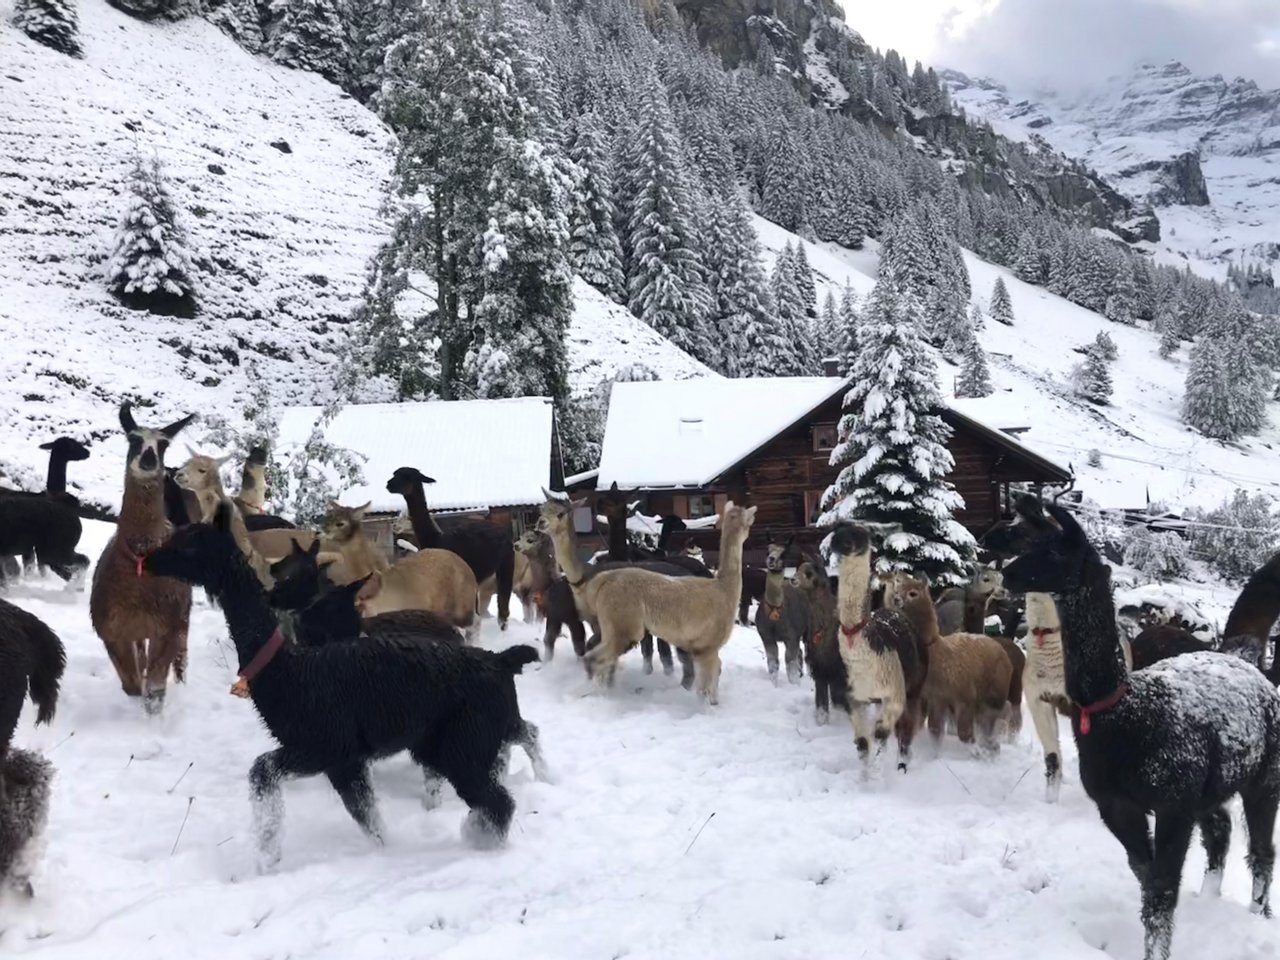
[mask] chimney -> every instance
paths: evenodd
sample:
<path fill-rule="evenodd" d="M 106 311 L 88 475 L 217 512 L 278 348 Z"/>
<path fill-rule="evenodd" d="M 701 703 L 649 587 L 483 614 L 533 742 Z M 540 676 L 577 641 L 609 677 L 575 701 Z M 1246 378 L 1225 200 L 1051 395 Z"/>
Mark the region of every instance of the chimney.
<path fill-rule="evenodd" d="M 822 360 L 823 375 L 827 377 L 839 377 L 839 362 L 838 358 L 832 357 L 827 357 Z"/>

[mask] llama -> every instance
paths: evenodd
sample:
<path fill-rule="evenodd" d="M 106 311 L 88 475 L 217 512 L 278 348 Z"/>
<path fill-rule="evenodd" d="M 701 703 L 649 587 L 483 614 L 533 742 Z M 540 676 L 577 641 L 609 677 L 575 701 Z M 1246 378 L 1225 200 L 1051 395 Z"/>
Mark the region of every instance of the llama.
<path fill-rule="evenodd" d="M 837 599 L 839 634 L 837 645 L 847 674 L 845 697 L 859 757 L 863 762 L 864 775 L 870 771 L 870 741 L 873 734 L 879 755 L 892 730 L 896 733 L 898 748 L 898 770 L 907 771 L 911 746 L 920 718 L 921 696 L 929 667 L 928 650 L 908 619 L 899 611 L 883 608 L 870 611 L 871 551 L 871 525 L 838 524 L 831 536 L 831 552 L 838 557 L 839 581 Z M 901 529 L 896 526 L 876 526 L 883 535 Z M 875 707 L 875 718 L 869 716 Z"/>
<path fill-rule="evenodd" d="M 412 523 L 418 549 L 448 549 L 462 558 L 471 569 L 481 591 L 481 614 L 488 616 L 489 601 L 497 590 L 499 629 L 506 630 L 509 618 L 509 606 L 514 576 L 514 548 L 509 532 L 495 524 L 482 520 L 462 521 L 446 532 L 441 530 L 432 516 L 426 502 L 424 486 L 436 482 L 412 467 L 399 467 L 385 485 L 388 492 L 404 496 Z"/>
<path fill-rule="evenodd" d="M 721 516 L 720 564 L 714 578 L 675 577 L 636 567 L 602 571 L 586 582 L 583 592 L 599 623 L 601 643 L 588 655 L 594 658 L 606 680 L 612 677 L 619 656 L 642 639 L 646 632 L 658 635 L 690 654 L 696 664 L 699 692 L 712 706 L 717 704 L 721 667 L 720 650 L 732 634 L 741 585 L 741 554 L 758 508 L 737 507 L 729 500 Z"/>
<path fill-rule="evenodd" d="M 189 512 L 194 514 L 189 521 L 208 522 L 219 505 L 226 497 L 220 475 L 220 469 L 230 458 L 230 454 L 217 458 L 199 454 L 187 444 L 189 459 L 174 475 L 174 480 L 183 491 L 192 495 L 185 499 Z M 238 544 L 265 587 L 270 588 L 272 582 L 268 561 L 255 549 L 242 515 L 238 507 L 232 514 L 233 529 Z"/>
<path fill-rule="evenodd" d="M 257 757 L 249 775 L 261 867 L 271 869 L 280 860 L 283 807 L 281 780 L 324 773 L 355 821 L 369 837 L 380 843 L 383 833 L 368 775 L 369 762 L 407 750 L 426 775 L 428 805 L 439 801 L 438 776 L 447 779 L 470 809 L 463 834 L 479 847 L 504 842 L 514 810 L 514 800 L 499 780 L 506 746 L 518 742 L 530 748 L 536 774 L 546 778 L 534 726 L 520 717 L 513 676 L 538 657 L 533 647 L 515 646 L 497 654 L 448 642 L 451 629 L 442 623 L 435 635 L 406 630 L 398 634 L 332 643 L 317 649 L 285 644 L 264 590 L 235 543 L 230 526 L 230 503 L 218 507 L 212 524 L 193 524 L 175 533 L 169 542 L 144 558 L 147 573 L 205 587 L 217 600 L 238 653 L 239 677 L 233 691 L 248 696 L 279 747 Z"/>
<path fill-rule="evenodd" d="M 427 610 L 437 614 L 461 631 L 473 642 L 478 636 L 480 626 L 477 605 L 477 584 L 471 570 L 460 557 L 448 550 L 423 549 L 398 561 L 384 570 L 366 574 L 358 579 L 366 582 L 356 596 L 357 607 L 364 618 L 404 610 Z"/>
<path fill-rule="evenodd" d="M 260 445 L 254 445 L 251 449 L 242 467 L 240 491 L 233 502 L 244 516 L 265 514 L 266 477 L 267 453 L 266 448 Z"/>
<path fill-rule="evenodd" d="M 936 743 L 941 736 L 946 717 L 954 713 L 958 738 L 965 744 L 974 744 L 976 726 L 984 750 L 995 752 L 999 748 L 994 734 L 996 722 L 1002 714 L 1010 697 L 1012 664 L 1000 643 L 982 634 L 955 633 L 945 637 L 940 634 L 927 578 L 921 575 L 912 576 L 897 571 L 889 580 L 886 592 L 886 604 L 906 615 L 927 648 L 928 670 L 922 693 L 929 729 Z"/>
<path fill-rule="evenodd" d="M 39 494 L 0 487 L 0 496 L 29 497 L 43 497 L 57 500 L 69 506 L 79 506 L 79 500 L 67 491 L 66 468 L 68 463 L 86 460 L 90 455 L 89 448 L 72 438 L 64 436 L 40 445 L 40 449 L 49 451 L 45 490 Z M 39 565 L 41 575 L 47 575 L 47 564 L 39 564 L 33 545 L 22 557 L 23 566 L 28 573 Z M 0 569 L 0 583 L 4 578 L 4 571 Z"/>
<path fill-rule="evenodd" d="M 362 520 L 371 502 L 352 508 L 345 507 L 336 501 L 330 501 L 324 521 L 322 536 L 328 546 L 340 554 L 342 575 L 335 582 L 344 583 L 357 579 L 362 579 L 375 572 L 381 573 L 390 567 L 389 561 L 374 545 L 365 534 L 362 527 Z M 294 539 L 290 531 L 290 540 Z"/>
<path fill-rule="evenodd" d="M 1029 711 L 1045 757 L 1046 802 L 1057 803 L 1060 793 L 1062 773 L 1058 715 L 1070 716 L 1070 702 L 1067 698 L 1060 621 L 1053 598 L 1047 594 L 1033 591 L 1026 595 L 1028 634 L 1026 661 L 1023 674 L 1023 685 Z"/>
<path fill-rule="evenodd" d="M 549 537 L 534 530 L 528 530 L 515 543 L 516 555 L 515 574 L 513 580 L 513 588 L 522 606 L 524 623 L 530 623 L 545 619 L 544 604 L 545 595 L 557 575 L 554 554 L 554 548 Z"/>
<path fill-rule="evenodd" d="M 848 713 L 847 690 L 848 680 L 844 662 L 838 648 L 838 618 L 836 598 L 822 563 L 814 557 L 802 563 L 796 572 L 796 586 L 809 604 L 809 629 L 806 635 L 806 656 L 811 674 L 815 682 L 815 724 L 824 725 L 829 721 L 830 702 L 835 701 L 837 707 Z"/>
<path fill-rule="evenodd" d="M 31 496 L 0 496 L 0 557 L 34 558 L 40 567 L 50 568 L 63 580 L 78 586 L 83 572 L 89 565 L 89 559 L 76 551 L 82 532 L 82 523 L 74 505 L 63 500 L 41 495 Z M 8 577 L 0 567 L 0 587 Z"/>
<path fill-rule="evenodd" d="M 127 401 L 120 408 L 120 423 L 129 441 L 123 499 L 116 532 L 108 542 L 95 567 L 90 599 L 91 622 L 108 653 L 126 696 L 143 698 L 144 710 L 151 716 L 162 710 L 170 667 L 179 683 L 184 681 L 191 596 L 190 586 L 168 578 L 141 578 L 143 558 L 167 539 L 171 531 L 164 509 L 163 479 L 165 475 L 164 456 L 169 443 L 195 418 L 192 414 L 157 430 L 137 425 Z"/>
<path fill-rule="evenodd" d="M 768 548 L 766 563 L 767 576 L 765 589 L 755 617 L 755 626 L 763 644 L 770 678 L 776 685 L 779 671 L 778 642 L 784 644 L 787 680 L 797 684 L 803 675 L 802 644 L 807 643 L 810 626 L 810 610 L 808 601 L 797 589 L 786 582 L 785 571 L 786 554 L 794 538 L 790 538 L 783 544 L 771 543 Z"/>
<path fill-rule="evenodd" d="M 950 588 L 943 592 L 936 605 L 937 622 L 940 634 L 944 636 L 963 630 L 968 633 L 984 633 L 986 611 L 989 600 L 998 593 L 1002 584 L 1002 576 L 999 571 L 979 566 L 968 584 L 958 588 Z"/>
<path fill-rule="evenodd" d="M 1168 960 L 1181 873 L 1194 828 L 1199 825 L 1208 860 L 1204 891 L 1218 894 L 1232 827 L 1225 803 L 1239 793 L 1249 834 L 1249 863 L 1253 877 L 1252 910 L 1270 916 L 1270 889 L 1275 853 L 1273 835 L 1280 794 L 1280 695 L 1257 668 L 1235 657 L 1209 653 L 1184 654 L 1126 675 L 1122 662 L 1109 570 L 1069 512 L 1053 503 L 1044 505 L 1057 525 L 1041 526 L 1029 549 L 1005 568 L 1005 581 L 1011 590 L 1053 594 L 1061 622 L 1066 692 L 1075 707 L 1073 721 L 1082 785 L 1108 828 L 1123 845 L 1141 889 L 1146 960 Z M 1146 817 L 1155 812 L 1154 845 Z M 1019 511 L 1034 523 L 1036 517 L 1019 504 Z"/>
<path fill-rule="evenodd" d="M 37 708 L 36 724 L 48 724 L 55 715 L 60 683 L 66 664 L 65 650 L 59 637 L 42 621 L 34 615 L 0 598 L 0 767 L 4 763 L 17 725 L 24 701 L 28 694 Z M 0 799 L 3 799 L 3 784 L 0 784 Z"/>

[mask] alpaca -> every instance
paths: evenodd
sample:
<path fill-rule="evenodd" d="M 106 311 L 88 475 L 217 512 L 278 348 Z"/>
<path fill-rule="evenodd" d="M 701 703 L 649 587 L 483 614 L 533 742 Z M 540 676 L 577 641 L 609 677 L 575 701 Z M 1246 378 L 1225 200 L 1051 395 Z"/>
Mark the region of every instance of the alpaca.
<path fill-rule="evenodd" d="M 545 619 L 544 604 L 545 595 L 556 577 L 554 548 L 549 537 L 534 530 L 528 530 L 515 543 L 516 555 L 515 574 L 513 580 L 513 588 L 522 606 L 524 623 L 530 623 Z"/>
<path fill-rule="evenodd" d="M 578 619 L 591 624 L 595 638 L 580 650 L 572 619 L 561 621 L 569 624 L 576 651 L 582 652 L 598 645 L 600 632 L 595 610 L 590 604 L 590 594 L 586 587 L 591 579 L 609 570 L 640 569 L 676 578 L 692 576 L 688 570 L 665 561 L 581 563 L 572 518 L 574 509 L 585 505 L 585 499 L 571 502 L 554 497 L 544 490 L 546 498 L 537 529 L 551 538 L 558 565 L 565 575 Z M 687 651 L 677 650 L 682 667 L 681 685 L 686 689 L 692 689 L 695 677 L 694 661 Z M 588 658 L 583 661 L 589 676 L 593 669 L 593 658 Z M 559 626 L 554 635 L 549 621 L 545 639 L 558 636 Z M 652 662 L 645 662 L 645 673 L 652 672 Z M 558 603 L 559 613 L 567 613 L 566 605 Z M 558 593 L 557 587 L 553 585 L 553 593 Z M 664 672 L 669 672 L 664 662 Z M 612 677 L 605 677 L 607 683 Z"/>
<path fill-rule="evenodd" d="M 1127 675 L 1123 668 L 1109 570 L 1070 513 L 1052 502 L 1044 505 L 1057 525 L 1041 525 L 1031 547 L 1005 569 L 1005 581 L 1011 590 L 1053 594 L 1061 623 L 1067 697 L 1076 705 L 1073 721 L 1082 785 L 1108 828 L 1123 845 L 1141 889 L 1146 960 L 1168 960 L 1181 873 L 1194 828 L 1198 824 L 1209 861 L 1204 890 L 1218 893 L 1232 825 L 1226 802 L 1239 793 L 1249 834 L 1249 863 L 1253 876 L 1252 909 L 1270 916 L 1270 889 L 1275 853 L 1273 835 L 1280 794 L 1280 694 L 1256 668 L 1237 658 L 1208 653 L 1183 654 Z M 1146 817 L 1155 812 L 1154 845 Z M 1034 524 L 1036 515 L 1019 504 L 1018 510 Z"/>
<path fill-rule="evenodd" d="M 815 558 L 802 562 L 796 573 L 796 586 L 808 602 L 810 628 L 806 635 L 806 656 L 811 674 L 815 682 L 815 723 L 825 725 L 829 719 L 830 704 L 833 700 L 839 708 L 848 713 L 847 689 L 848 685 L 847 671 L 838 647 L 838 631 L 839 621 L 836 598 L 822 563 Z"/>
<path fill-rule="evenodd" d="M 788 682 L 797 683 L 803 675 L 802 644 L 807 643 L 810 626 L 810 610 L 808 601 L 797 589 L 786 582 L 785 571 L 785 556 L 794 538 L 790 538 L 783 544 L 770 543 L 766 559 L 767 576 L 765 589 L 755 617 L 755 625 L 764 647 L 769 675 L 774 684 L 778 682 L 779 663 L 777 647 L 780 641 L 784 646 Z"/>
<path fill-rule="evenodd" d="M 385 485 L 388 492 L 404 496 L 413 526 L 417 548 L 422 549 L 439 549 L 453 551 L 467 563 L 481 589 L 481 613 L 488 616 L 489 602 L 496 588 L 500 629 L 506 630 L 510 613 L 509 608 L 514 576 L 514 549 L 509 531 L 483 520 L 462 521 L 445 533 L 436 523 L 427 506 L 424 486 L 436 482 L 412 467 L 399 467 Z"/>
<path fill-rule="evenodd" d="M 937 620 L 940 634 L 944 636 L 963 630 L 968 633 L 983 633 L 988 601 L 1001 589 L 1002 577 L 999 571 L 984 567 L 978 567 L 971 580 L 964 587 L 946 589 L 936 604 Z"/>
<path fill-rule="evenodd" d="M 471 809 L 463 833 L 477 845 L 490 846 L 504 841 L 515 808 L 511 795 L 500 782 L 501 762 L 508 744 L 521 742 L 535 757 L 535 774 L 545 778 L 535 727 L 520 717 L 513 676 L 538 657 L 533 647 L 515 646 L 497 654 L 448 642 L 451 629 L 442 623 L 432 635 L 411 630 L 311 648 L 285 645 L 263 589 L 235 543 L 230 526 L 230 503 L 218 508 L 212 524 L 193 524 L 175 533 L 168 543 L 144 558 L 147 573 L 205 587 L 217 599 L 238 654 L 239 679 L 232 691 L 247 694 L 280 748 L 259 755 L 250 772 L 251 795 L 262 867 L 273 868 L 281 857 L 282 779 L 325 774 L 351 815 L 368 836 L 381 843 L 382 831 L 368 774 L 369 762 L 408 750 L 427 776 L 428 803 L 438 802 L 438 776 L 447 779 Z"/>
<path fill-rule="evenodd" d="M 471 569 L 451 550 L 423 549 L 398 561 L 384 570 L 365 575 L 360 578 L 364 583 L 357 593 L 356 604 L 363 618 L 402 610 L 427 610 L 437 614 L 464 633 L 473 642 L 478 636 L 480 626 L 477 605 L 477 585 Z"/>
<path fill-rule="evenodd" d="M 37 849 L 48 819 L 53 771 L 52 763 L 37 753 L 15 748 L 0 763 L 0 888 L 9 888 L 25 899 L 32 899 L 34 892 L 30 879 L 38 853 Z"/>
<path fill-rule="evenodd" d="M 1008 742 L 1015 743 L 1022 729 L 1023 678 L 1027 657 L 1021 647 L 1014 640 L 999 635 L 992 637 L 1003 649 L 1010 662 L 1011 675 L 1006 702 L 1001 711 L 1001 719 L 1006 725 Z"/>
<path fill-rule="evenodd" d="M 271 563 L 289 555 L 292 546 L 295 542 L 305 548 L 310 547 L 313 542 L 320 542 L 321 536 L 314 530 L 297 528 L 273 528 L 248 531 L 248 538 L 255 551 Z M 328 544 L 331 551 L 337 552 L 333 544 Z"/>
<path fill-rule="evenodd" d="M 980 735 L 982 747 L 989 751 L 999 750 L 993 730 L 1010 697 L 1012 664 L 1000 643 L 982 634 L 955 633 L 945 637 L 940 634 L 927 578 L 922 575 L 913 576 L 898 572 L 890 578 L 886 591 L 886 604 L 906 615 L 927 648 L 929 666 L 922 693 L 930 731 L 936 743 L 941 736 L 945 719 L 950 714 L 955 714 L 957 734 L 962 743 L 975 743 L 975 725 Z"/>
<path fill-rule="evenodd" d="M 838 557 L 839 583 L 837 598 L 840 637 L 836 641 L 847 674 L 845 697 L 858 752 L 865 774 L 870 770 L 870 736 L 873 732 L 879 755 L 892 729 L 896 734 L 898 749 L 898 769 L 905 772 L 909 763 L 911 746 L 920 718 L 921 697 L 929 667 L 929 652 L 909 620 L 899 611 L 884 608 L 870 611 L 871 549 L 871 525 L 838 524 L 831 536 L 831 552 Z M 901 529 L 895 526 L 876 526 L 881 535 Z M 876 715 L 873 722 L 869 716 L 874 706 Z"/>
<path fill-rule="evenodd" d="M 675 577 L 635 567 L 602 571 L 586 582 L 583 591 L 599 623 L 601 642 L 591 653 L 606 681 L 612 676 L 619 656 L 642 639 L 646 632 L 664 637 L 671 644 L 689 653 L 697 665 L 699 692 L 711 705 L 717 704 L 721 667 L 720 650 L 732 633 L 741 585 L 741 553 L 756 514 L 757 507 L 742 508 L 728 502 L 721 517 L 720 567 L 713 578 Z"/>
<path fill-rule="evenodd" d="M 31 496 L 0 496 L 0 557 L 34 558 L 40 567 L 49 567 L 67 583 L 79 583 L 78 578 L 89 565 L 89 558 L 75 551 L 82 533 L 82 524 L 74 504 L 43 495 Z M 6 574 L 0 569 L 0 586 L 5 582 Z"/>
<path fill-rule="evenodd" d="M 1130 643 L 1132 670 L 1144 669 L 1162 660 L 1187 653 L 1212 652 L 1212 646 L 1200 640 L 1185 630 L 1169 624 L 1156 624 L 1144 628 Z"/>
<path fill-rule="evenodd" d="M 1026 595 L 1028 634 L 1026 661 L 1023 673 L 1023 685 L 1027 700 L 1027 707 L 1043 749 L 1045 760 L 1046 802 L 1056 803 L 1059 797 L 1062 775 L 1058 715 L 1070 716 L 1070 702 L 1067 698 L 1060 621 L 1053 598 L 1047 594 L 1033 591 Z"/>
<path fill-rule="evenodd" d="M 366 536 L 361 525 L 365 512 L 372 503 L 368 502 L 358 507 L 348 508 L 335 501 L 330 501 L 324 521 L 322 536 L 329 548 L 341 555 L 342 576 L 335 582 L 345 583 L 355 579 L 362 579 L 373 573 L 386 571 L 390 566 L 389 561 Z"/>
<path fill-rule="evenodd" d="M 190 459 L 174 473 L 174 480 L 182 490 L 190 493 L 194 499 L 187 498 L 186 502 L 189 508 L 194 505 L 194 515 L 189 519 L 200 522 L 208 522 L 218 506 L 226 497 L 220 475 L 220 469 L 230 458 L 230 454 L 217 458 L 199 454 L 187 444 Z M 265 587 L 270 588 L 272 581 L 268 561 L 254 547 L 242 514 L 237 506 L 231 517 L 237 542 Z"/>
<path fill-rule="evenodd" d="M 172 531 L 164 510 L 163 479 L 165 475 L 164 456 L 169 443 L 195 418 L 192 414 L 158 430 L 139 426 L 134 419 L 128 401 L 120 409 L 120 423 L 129 440 L 123 500 L 116 531 L 102 552 L 94 572 L 90 601 L 91 620 L 95 631 L 102 640 L 126 695 L 143 698 L 144 710 L 152 716 L 162 709 L 170 667 L 179 683 L 184 681 L 191 596 L 190 586 L 168 578 L 141 578 L 143 558 L 166 540 Z"/>
<path fill-rule="evenodd" d="M 56 634 L 36 616 L 0 598 L 0 767 L 4 763 L 27 693 L 37 708 L 36 724 L 48 724 L 55 714 L 60 684 L 66 661 L 63 644 Z M 4 785 L 0 782 L 0 800 Z"/>
<path fill-rule="evenodd" d="M 90 453 L 87 447 L 72 438 L 64 436 L 40 445 L 40 449 L 49 451 L 45 491 L 34 493 L 0 487 L 0 496 L 29 497 L 43 497 L 56 500 L 70 506 L 79 506 L 79 500 L 67 491 L 66 476 L 66 467 L 69 462 L 78 462 L 88 459 Z M 47 574 L 47 564 L 39 564 L 34 545 L 22 557 L 23 566 L 28 573 L 39 565 L 42 576 Z M 4 579 L 5 571 L 0 568 L 0 583 Z"/>
<path fill-rule="evenodd" d="M 234 502 L 244 516 L 263 515 L 265 511 L 266 477 L 267 453 L 266 448 L 260 445 L 255 445 L 251 449 L 242 467 L 240 490 Z"/>
<path fill-rule="evenodd" d="M 544 651 L 547 662 L 553 660 L 555 643 L 563 627 L 568 627 L 573 648 L 577 657 L 582 658 L 586 652 L 586 636 L 584 623 L 578 612 L 573 590 L 564 576 L 556 575 L 544 595 L 543 608 L 546 618 L 544 634 Z"/>

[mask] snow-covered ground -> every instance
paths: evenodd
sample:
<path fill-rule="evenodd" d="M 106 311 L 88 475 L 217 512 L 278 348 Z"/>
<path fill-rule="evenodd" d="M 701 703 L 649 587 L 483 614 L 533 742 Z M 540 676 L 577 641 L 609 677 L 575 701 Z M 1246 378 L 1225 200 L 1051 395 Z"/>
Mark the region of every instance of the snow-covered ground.
<path fill-rule="evenodd" d="M 286 783 L 284 859 L 275 875 L 255 874 L 246 775 L 254 756 L 272 745 L 248 703 L 227 695 L 235 664 L 221 616 L 198 598 L 192 624 L 190 682 L 171 691 L 163 718 L 149 721 L 123 694 L 88 621 L 87 594 L 68 594 L 54 581 L 19 585 L 10 598 L 46 619 L 61 634 L 70 656 L 57 718 L 51 728 L 34 728 L 27 708 L 15 743 L 43 751 L 58 767 L 46 854 L 33 904 L 0 904 L 0 949 L 8 956 L 172 958 L 496 958 L 804 958 L 835 956 L 913 960 L 1079 960 L 1084 957 L 1136 958 L 1142 952 L 1137 889 L 1119 844 L 1108 834 L 1079 786 L 1070 734 L 1064 725 L 1067 779 L 1059 806 L 1042 802 L 1041 757 L 1030 726 L 992 762 L 977 760 L 951 737 L 935 759 L 926 743 L 912 772 L 862 784 L 848 726 L 839 715 L 824 729 L 813 723 L 811 685 L 772 687 L 754 631 L 739 628 L 726 648 L 721 706 L 708 709 L 666 676 L 643 677 L 633 653 L 610 693 L 588 686 L 565 638 L 558 657 L 516 679 L 524 715 L 539 724 L 556 783 L 536 783 L 523 754 L 515 750 L 509 782 L 519 806 L 507 848 L 482 854 L 463 845 L 458 832 L 465 808 L 451 793 L 438 811 L 422 811 L 420 772 L 403 757 L 377 764 L 373 778 L 388 828 L 386 847 L 373 847 L 356 828 L 327 784 L 317 779 Z M 1244 832 L 1238 810 L 1222 901 L 1196 897 L 1205 857 L 1197 844 L 1188 856 L 1173 957 L 1253 960 L 1280 955 L 1280 926 L 1249 914 Z M 535 639 L 535 629 L 516 622 L 504 636 L 488 620 L 482 640 L 490 648 Z M 82 546 L 95 556 L 111 528 L 91 523 Z"/>

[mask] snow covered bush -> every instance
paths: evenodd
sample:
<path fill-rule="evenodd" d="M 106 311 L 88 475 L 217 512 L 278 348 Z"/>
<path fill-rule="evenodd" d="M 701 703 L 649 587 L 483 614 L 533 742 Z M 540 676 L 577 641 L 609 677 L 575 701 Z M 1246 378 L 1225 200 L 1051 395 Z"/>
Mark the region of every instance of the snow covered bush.
<path fill-rule="evenodd" d="M 13 23 L 30 38 L 54 50 L 77 58 L 83 56 L 83 51 L 79 38 L 78 18 L 74 0 L 15 0 Z"/>
<path fill-rule="evenodd" d="M 1099 350 L 1090 344 L 1085 362 L 1076 366 L 1072 372 L 1071 379 L 1074 392 L 1088 401 L 1101 405 L 1107 405 L 1113 390 L 1110 372 L 1106 361 Z"/>
<path fill-rule="evenodd" d="M 191 261 L 186 248 L 187 240 L 178 222 L 175 206 L 165 184 L 164 174 L 157 156 L 147 165 L 138 154 L 128 176 L 126 209 L 121 219 L 106 270 L 108 290 L 128 307 L 170 316 L 193 317 L 197 308 Z"/>
<path fill-rule="evenodd" d="M 1174 532 L 1155 532 L 1140 524 L 1129 527 L 1124 538 L 1124 563 L 1152 581 L 1159 582 L 1186 576 L 1189 571 L 1190 554 L 1187 541 Z"/>
<path fill-rule="evenodd" d="M 318 523 L 326 513 L 330 500 L 338 499 L 344 490 L 365 482 L 362 464 L 364 458 L 361 454 L 324 439 L 326 429 L 340 411 L 343 404 L 336 402 L 325 407 L 318 417 L 306 442 L 290 458 L 286 468 L 290 492 L 287 509 L 297 524 L 307 526 Z"/>
<path fill-rule="evenodd" d="M 849 376 L 853 385 L 845 397 L 838 442 L 830 461 L 842 470 L 822 498 L 822 526 L 844 520 L 901 523 L 903 532 L 887 537 L 876 558 L 876 572 L 882 575 L 897 570 L 924 570 L 935 582 L 957 584 L 965 581 L 966 563 L 975 555 L 975 540 L 954 518 L 952 512 L 963 506 L 963 499 L 945 478 L 955 464 L 946 446 L 951 430 L 936 413 L 941 404 L 934 362 L 919 330 L 914 300 L 901 301 L 891 280 L 883 275 L 878 280 L 859 331 L 859 350 Z"/>
<path fill-rule="evenodd" d="M 1202 526 L 1192 526 L 1191 547 L 1220 577 L 1232 582 L 1243 582 L 1276 551 L 1280 543 L 1280 522 L 1275 515 L 1273 499 L 1263 494 L 1250 495 L 1242 490 L 1237 490 L 1232 497 L 1212 511 L 1194 510 L 1187 517 Z"/>
<path fill-rule="evenodd" d="M 1100 331 L 1097 335 L 1091 346 L 1100 353 L 1104 360 L 1109 362 L 1114 361 L 1118 358 L 1118 350 L 1113 340 L 1106 331 Z"/>

